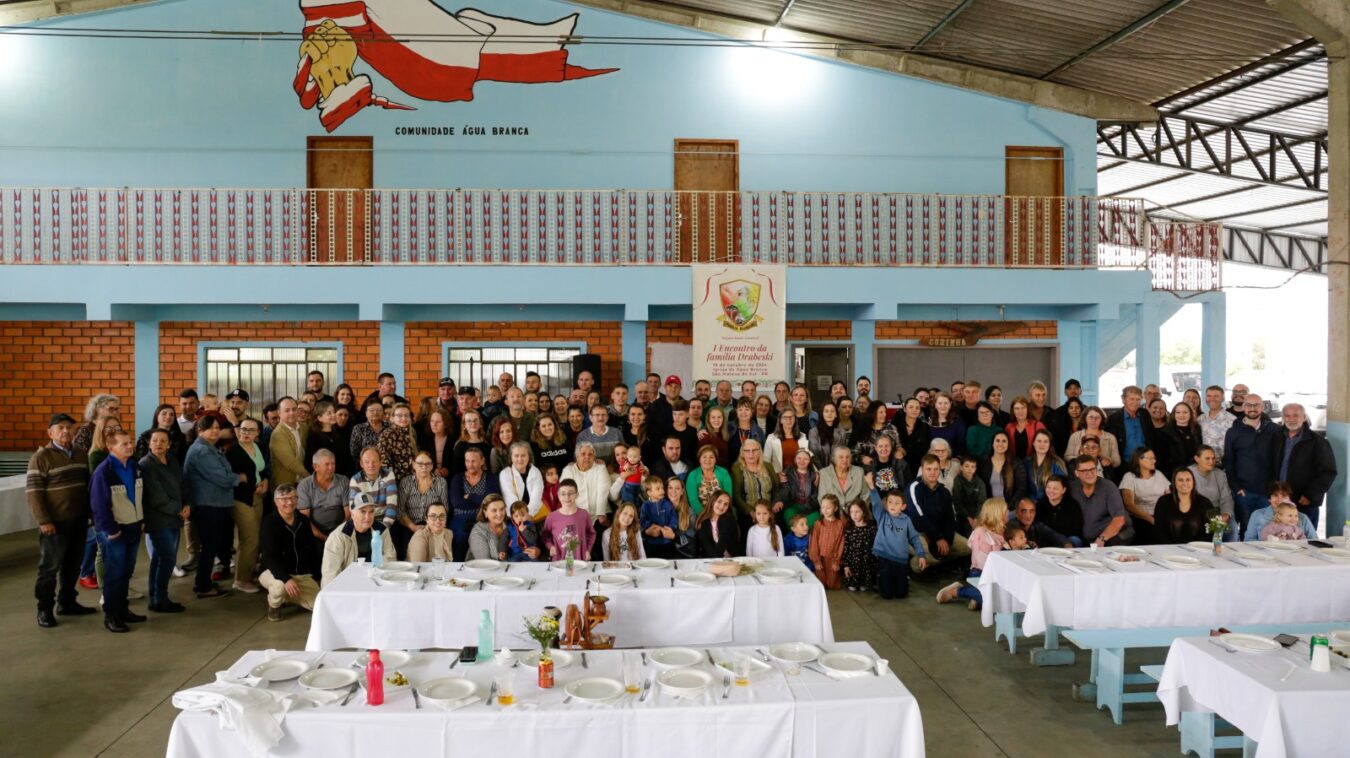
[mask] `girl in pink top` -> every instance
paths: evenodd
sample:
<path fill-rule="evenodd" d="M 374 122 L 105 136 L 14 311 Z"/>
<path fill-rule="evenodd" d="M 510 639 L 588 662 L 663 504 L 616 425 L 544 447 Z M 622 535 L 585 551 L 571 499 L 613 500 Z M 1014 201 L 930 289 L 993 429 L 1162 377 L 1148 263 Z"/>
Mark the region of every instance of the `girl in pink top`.
<path fill-rule="evenodd" d="M 1008 518 L 1008 503 L 1002 498 L 990 498 L 984 502 L 980 510 L 976 526 L 967 541 L 971 551 L 971 569 L 967 579 L 976 578 L 980 576 L 989 555 L 993 552 L 1008 548 L 1004 533 Z M 979 610 L 982 600 L 979 589 L 973 585 L 964 585 L 960 582 L 955 582 L 937 592 L 937 602 L 943 604 L 951 602 L 958 597 L 967 599 L 970 610 Z"/>

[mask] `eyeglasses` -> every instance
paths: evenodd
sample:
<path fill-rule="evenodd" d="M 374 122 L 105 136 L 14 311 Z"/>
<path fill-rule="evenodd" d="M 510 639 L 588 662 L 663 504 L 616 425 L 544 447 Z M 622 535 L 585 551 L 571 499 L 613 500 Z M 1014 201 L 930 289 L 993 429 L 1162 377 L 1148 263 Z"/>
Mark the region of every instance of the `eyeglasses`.
<path fill-rule="evenodd" d="M 240 427 L 238 430 L 239 433 L 256 434 L 258 433 L 258 429 L 247 427 Z"/>
<path fill-rule="evenodd" d="M 427 521 L 445 521 L 448 517 L 444 514 L 429 514 L 425 517 Z"/>
<path fill-rule="evenodd" d="M 432 462 L 428 461 L 415 461 L 413 465 L 428 467 L 432 465 Z"/>
<path fill-rule="evenodd" d="M 283 496 L 279 497 L 274 497 L 274 503 L 293 503 L 298 501 L 298 498 L 294 496 Z"/>

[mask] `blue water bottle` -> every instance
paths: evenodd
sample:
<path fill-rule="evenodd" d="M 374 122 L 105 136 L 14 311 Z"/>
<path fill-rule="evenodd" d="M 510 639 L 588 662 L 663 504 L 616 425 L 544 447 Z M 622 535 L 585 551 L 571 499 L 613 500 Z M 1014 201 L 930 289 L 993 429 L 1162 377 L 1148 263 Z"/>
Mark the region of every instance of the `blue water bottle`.
<path fill-rule="evenodd" d="M 478 629 L 478 655 L 477 660 L 482 661 L 492 659 L 494 652 L 494 630 L 490 610 L 484 609 L 481 613 Z"/>
<path fill-rule="evenodd" d="M 377 568 L 381 567 L 383 563 L 383 532 L 379 530 L 372 530 L 371 543 L 371 564 Z"/>

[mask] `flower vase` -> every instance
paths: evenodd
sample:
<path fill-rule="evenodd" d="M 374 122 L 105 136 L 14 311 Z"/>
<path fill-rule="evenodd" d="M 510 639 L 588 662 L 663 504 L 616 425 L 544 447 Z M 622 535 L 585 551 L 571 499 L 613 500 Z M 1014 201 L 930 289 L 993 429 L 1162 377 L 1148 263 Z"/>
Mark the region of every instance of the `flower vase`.
<path fill-rule="evenodd" d="M 545 644 L 541 649 L 538 664 L 538 687 L 541 689 L 551 689 L 554 685 L 554 665 L 549 645 Z"/>
<path fill-rule="evenodd" d="M 1223 534 L 1219 532 L 1216 532 L 1213 537 L 1212 542 L 1213 555 L 1220 555 L 1222 550 Z"/>

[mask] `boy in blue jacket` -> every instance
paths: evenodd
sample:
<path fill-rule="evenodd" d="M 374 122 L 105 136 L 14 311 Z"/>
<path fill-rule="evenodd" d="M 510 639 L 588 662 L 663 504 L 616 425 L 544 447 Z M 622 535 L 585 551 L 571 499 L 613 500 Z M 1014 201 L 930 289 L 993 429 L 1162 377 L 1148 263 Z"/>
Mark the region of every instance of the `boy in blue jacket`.
<path fill-rule="evenodd" d="M 907 596 L 909 587 L 908 573 L 910 548 L 914 551 L 920 570 L 926 567 L 926 553 L 918 531 L 909 517 L 905 514 L 906 504 L 902 490 L 890 490 L 887 495 L 883 506 L 874 505 L 874 517 L 878 526 L 872 551 L 878 562 L 877 569 L 879 594 L 882 599 L 903 598 Z"/>
<path fill-rule="evenodd" d="M 508 526 L 508 561 L 517 562 L 539 560 L 540 554 L 538 526 L 531 518 L 528 503 L 518 501 L 512 504 Z"/>
<path fill-rule="evenodd" d="M 647 498 L 639 508 L 639 519 L 644 551 L 647 557 L 664 558 L 676 558 L 674 540 L 679 521 L 678 513 L 673 505 L 665 496 L 665 484 L 659 476 L 648 476 L 643 483 Z"/>

